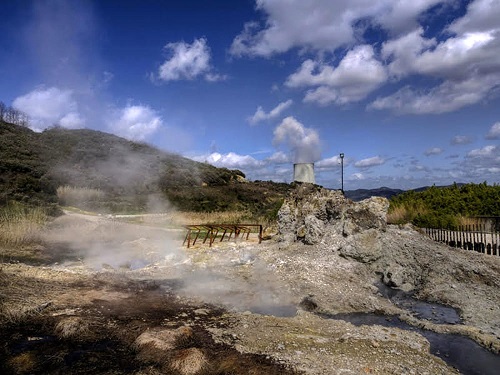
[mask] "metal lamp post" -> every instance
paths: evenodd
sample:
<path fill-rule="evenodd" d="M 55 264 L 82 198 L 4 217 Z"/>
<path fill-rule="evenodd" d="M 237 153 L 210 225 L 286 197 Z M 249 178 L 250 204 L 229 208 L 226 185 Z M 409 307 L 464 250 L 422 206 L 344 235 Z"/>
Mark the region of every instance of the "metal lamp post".
<path fill-rule="evenodd" d="M 343 176 L 344 172 L 343 169 L 343 165 L 344 153 L 340 153 L 341 165 L 341 190 L 343 194 L 344 192 L 344 180 Z"/>

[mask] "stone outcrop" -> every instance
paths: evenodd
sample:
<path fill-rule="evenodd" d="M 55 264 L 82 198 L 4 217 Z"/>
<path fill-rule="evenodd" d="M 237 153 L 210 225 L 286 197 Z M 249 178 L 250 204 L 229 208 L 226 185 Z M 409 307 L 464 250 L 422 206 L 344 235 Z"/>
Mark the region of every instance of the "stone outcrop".
<path fill-rule="evenodd" d="M 387 198 L 373 197 L 360 202 L 354 202 L 344 197 L 341 191 L 328 190 L 313 184 L 297 184 L 297 188 L 290 193 L 278 213 L 278 240 L 288 243 L 299 241 L 311 245 L 319 243 L 328 234 L 340 234 L 344 237 L 359 234 L 371 229 L 386 230 L 386 215 L 389 204 Z"/>

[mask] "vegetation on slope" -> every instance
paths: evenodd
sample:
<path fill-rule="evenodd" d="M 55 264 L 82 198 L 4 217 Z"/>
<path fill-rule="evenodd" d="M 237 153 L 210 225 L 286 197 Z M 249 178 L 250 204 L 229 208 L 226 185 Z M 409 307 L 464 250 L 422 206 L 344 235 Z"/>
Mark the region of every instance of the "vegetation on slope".
<path fill-rule="evenodd" d="M 241 171 L 215 167 L 206 163 L 200 163 L 171 153 L 167 153 L 143 143 L 133 142 L 108 133 L 85 129 L 73 130 L 54 127 L 37 134 L 28 128 L 0 121 L 0 190 L 0 206 L 12 201 L 38 206 L 58 203 L 104 213 L 133 213 L 158 210 L 163 205 L 154 206 L 166 198 L 179 210 L 200 212 L 245 210 L 255 217 L 268 217 L 275 214 L 290 185 L 270 182 L 248 182 Z"/>
<path fill-rule="evenodd" d="M 389 216 L 394 223 L 401 223 L 410 222 L 420 227 L 439 228 L 456 228 L 460 223 L 462 217 L 483 216 L 500 216 L 500 185 L 489 185 L 485 182 L 478 184 L 465 184 L 460 186 L 456 184 L 449 187 L 437 187 L 433 186 L 423 191 L 408 191 L 392 198 L 389 210 Z"/>
<path fill-rule="evenodd" d="M 4 122 L 0 122 L 0 206 L 4 206 L 10 201 L 21 202 L 28 205 L 45 206 L 54 206 L 57 201 L 56 191 L 57 185 L 48 175 L 49 168 L 42 156 L 40 145 L 37 134 L 26 128 Z"/>

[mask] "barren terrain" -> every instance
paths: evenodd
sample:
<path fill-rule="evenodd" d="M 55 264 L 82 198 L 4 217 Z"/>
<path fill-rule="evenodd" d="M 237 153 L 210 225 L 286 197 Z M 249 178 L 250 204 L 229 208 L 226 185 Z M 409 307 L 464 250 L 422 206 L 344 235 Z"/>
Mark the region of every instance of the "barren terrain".
<path fill-rule="evenodd" d="M 450 248 L 432 241 L 411 227 L 389 226 L 383 230 L 370 230 L 351 236 L 331 234 L 313 245 L 277 241 L 274 237 L 259 244 L 256 239 L 217 242 L 211 247 L 200 243 L 189 249 L 182 246 L 183 233 L 156 226 L 125 223 L 105 217 L 68 214 L 57 219 L 46 228 L 44 246 L 22 249 L 36 261 L 26 264 L 5 250 L 0 270 L 1 333 L 0 370 L 5 374 L 60 374 L 64 373 L 143 374 L 453 374 L 460 370 L 433 353 L 427 334 L 444 334 L 445 341 L 459 335 L 479 344 L 491 366 L 500 365 L 500 258 Z M 393 300 L 376 284 L 382 281 L 406 291 L 414 291 L 417 298 L 450 306 L 458 310 L 461 321 L 444 323 L 415 314 Z M 396 324 L 355 324 L 352 313 L 369 313 L 390 323 L 396 321 L 413 329 L 403 329 Z M 493 374 L 494 367 L 478 369 L 473 365 L 460 368 L 461 373 Z"/>

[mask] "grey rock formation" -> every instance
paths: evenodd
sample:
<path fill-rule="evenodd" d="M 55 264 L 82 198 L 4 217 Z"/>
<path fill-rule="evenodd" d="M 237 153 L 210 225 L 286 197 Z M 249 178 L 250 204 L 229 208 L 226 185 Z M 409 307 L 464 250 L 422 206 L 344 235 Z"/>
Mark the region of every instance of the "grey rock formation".
<path fill-rule="evenodd" d="M 386 230 L 386 215 L 389 204 L 387 198 L 373 197 L 360 202 L 354 202 L 348 199 L 339 191 L 328 190 L 313 184 L 298 184 L 296 189 L 287 197 L 278 214 L 278 237 L 280 241 L 288 242 L 300 241 L 307 244 L 315 244 L 320 242 L 325 235 L 331 232 L 335 234 L 341 233 L 345 237 L 361 233 L 370 229 Z"/>

